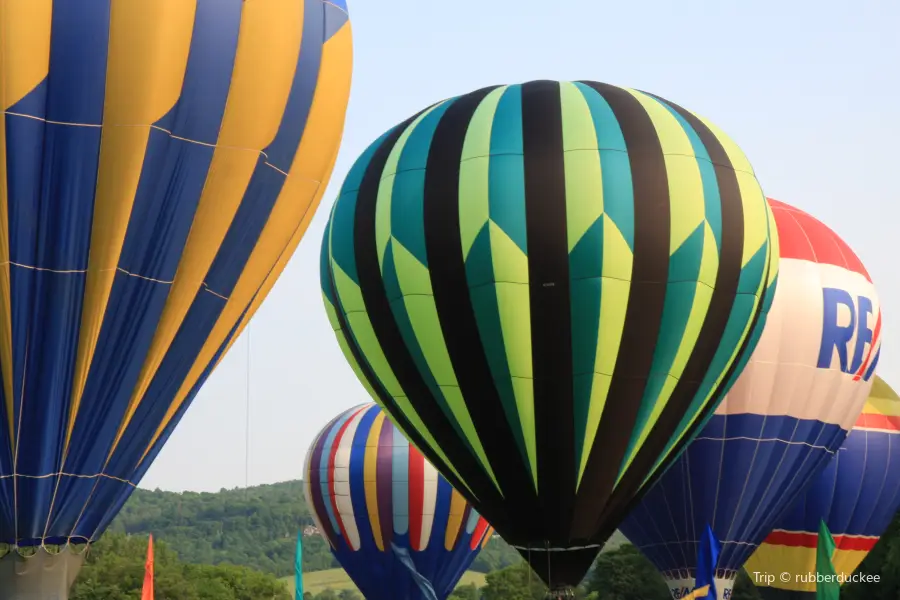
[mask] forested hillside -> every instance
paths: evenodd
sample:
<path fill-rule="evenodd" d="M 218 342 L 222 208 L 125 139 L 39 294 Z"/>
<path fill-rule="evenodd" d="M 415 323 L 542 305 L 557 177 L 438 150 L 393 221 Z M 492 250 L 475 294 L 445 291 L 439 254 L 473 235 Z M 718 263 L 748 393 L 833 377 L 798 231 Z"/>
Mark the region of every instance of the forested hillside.
<path fill-rule="evenodd" d="M 167 544 L 184 562 L 200 564 L 230 563 L 249 567 L 281 577 L 293 573 L 294 550 L 297 532 L 314 523 L 304 499 L 302 481 L 292 481 L 233 490 L 222 490 L 218 493 L 172 492 L 136 490 L 108 531 L 144 535 L 150 533 Z M 486 573 L 521 561 L 517 552 L 497 537 L 492 540 L 472 564 L 472 570 Z M 321 535 L 311 535 L 304 539 L 303 571 L 314 571 L 338 567 Z"/>

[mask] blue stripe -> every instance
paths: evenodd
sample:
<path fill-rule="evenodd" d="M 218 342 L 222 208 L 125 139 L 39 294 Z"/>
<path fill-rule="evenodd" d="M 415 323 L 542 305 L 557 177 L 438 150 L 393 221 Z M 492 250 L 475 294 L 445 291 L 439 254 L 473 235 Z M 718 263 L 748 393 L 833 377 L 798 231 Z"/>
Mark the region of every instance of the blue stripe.
<path fill-rule="evenodd" d="M 16 399 L 25 399 L 15 416 L 18 436 L 27 450 L 18 453 L 17 473 L 42 476 L 59 470 L 63 438 L 58 433 L 66 427 L 74 359 L 77 348 L 85 275 L 88 261 L 101 128 L 67 124 L 100 125 L 103 113 L 109 25 L 109 0 L 91 0 L 79 3 L 57 3 L 53 6 L 48 79 L 10 109 L 60 123 L 48 123 L 7 115 L 7 153 L 10 253 L 10 269 L 14 376 L 12 385 Z M 56 482 L 55 478 L 19 480 L 15 503 L 19 514 L 18 537 L 29 539 L 42 536 Z M 4 496 L 12 497 L 12 481 L 3 480 Z M 83 271 L 74 273 L 60 273 L 52 271 Z"/>
<path fill-rule="evenodd" d="M 724 541 L 718 565 L 722 569 L 738 569 L 772 528 L 775 519 L 795 496 L 826 463 L 843 440 L 846 432 L 835 425 L 783 416 L 739 414 L 727 416 L 714 415 L 686 451 L 648 492 L 620 526 L 620 530 L 662 571 L 696 568 L 696 543 L 708 522 L 712 526 L 717 538 Z"/>
<path fill-rule="evenodd" d="M 241 0 L 202 0 L 198 3 L 181 97 L 156 126 L 172 131 L 172 135 L 152 128 L 119 263 L 122 270 L 158 281 L 116 273 L 83 397 L 91 400 L 81 404 L 65 469 L 66 473 L 100 473 L 126 410 L 157 327 L 171 286 L 163 282 L 174 279 L 213 156 L 214 148 L 186 141 L 192 139 L 208 143 L 215 142 L 223 118 L 235 58 L 242 6 Z M 63 524 L 71 527 L 94 488 L 92 481 L 62 478 L 53 518 L 60 523 L 59 535 L 65 535 Z M 98 514 L 85 514 L 81 521 L 98 522 L 106 512 L 106 506 L 95 492 L 89 512 L 100 510 Z M 145 448 L 162 416 L 151 421 L 143 420 L 133 426 L 144 432 Z M 119 476 L 131 480 L 131 469 L 124 469 Z M 149 406 L 155 399 L 147 396 Z"/>
<path fill-rule="evenodd" d="M 380 412 L 374 404 L 364 410 L 357 427 L 351 449 L 349 460 L 349 483 L 351 503 L 353 509 L 354 519 L 358 531 L 360 542 L 360 550 L 366 550 L 371 551 L 377 548 L 368 514 L 365 487 L 365 470 L 366 444 L 374 422 Z"/>
<path fill-rule="evenodd" d="M 776 523 L 775 528 L 816 533 L 820 519 L 824 518 L 833 535 L 849 535 L 882 536 L 900 507 L 900 479 L 894 475 L 900 460 L 900 434 L 874 431 L 859 430 L 851 432 L 838 454 L 813 481 L 801 497 L 797 498 L 786 513 Z"/>

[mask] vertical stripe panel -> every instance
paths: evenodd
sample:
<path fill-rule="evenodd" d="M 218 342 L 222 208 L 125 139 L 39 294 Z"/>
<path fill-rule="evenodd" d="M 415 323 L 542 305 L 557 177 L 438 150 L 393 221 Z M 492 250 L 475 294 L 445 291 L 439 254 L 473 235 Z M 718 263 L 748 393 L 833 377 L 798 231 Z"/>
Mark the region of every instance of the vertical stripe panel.
<path fill-rule="evenodd" d="M 420 452 L 413 446 L 408 447 L 408 494 L 409 537 L 411 549 L 415 551 L 422 550 L 423 517 L 425 489 L 425 461 Z"/>
<path fill-rule="evenodd" d="M 602 97 L 612 111 L 622 130 L 629 161 L 634 202 L 633 249 L 632 269 L 624 327 L 608 394 L 613 401 L 605 404 L 596 438 L 604 440 L 603 449 L 612 456 L 624 456 L 637 421 L 641 400 L 652 363 L 654 347 L 645 341 L 657 337 L 663 313 L 666 282 L 668 278 L 669 210 L 668 182 L 663 154 L 652 121 L 636 99 L 626 91 L 606 84 L 583 82 Z M 611 532 L 597 532 L 596 528 L 603 517 L 587 505 L 605 504 L 616 485 L 621 465 L 598 452 L 595 445 L 588 459 L 576 501 L 576 516 L 570 536 L 586 540 L 595 534 L 603 535 Z"/>
<path fill-rule="evenodd" d="M 529 293 L 538 472 L 538 489 L 544 516 L 544 535 L 536 539 L 555 539 L 567 535 L 572 516 L 576 473 L 574 468 L 562 468 L 563 464 L 575 466 L 572 347 L 569 266 L 567 230 L 565 176 L 562 129 L 562 112 L 559 83 L 542 81 L 522 85 L 523 144 L 525 173 L 525 211 L 527 223 Z"/>
<path fill-rule="evenodd" d="M 480 209 L 481 224 L 465 220 L 472 211 L 463 212 L 463 207 L 476 191 L 483 199 L 485 184 L 489 192 L 490 170 L 485 179 L 483 159 L 465 153 L 478 151 L 474 140 L 487 140 L 483 129 L 494 124 L 477 122 L 479 108 L 497 88 L 486 88 L 458 98 L 445 114 L 435 131 L 426 168 L 424 217 L 426 247 L 435 302 L 441 322 L 442 331 L 462 395 L 477 431 L 491 431 L 482 440 L 486 454 L 497 464 L 523 466 L 495 471 L 496 483 L 467 455 L 453 458 L 460 461 L 460 471 L 466 473 L 466 484 L 493 519 L 527 524 L 537 508 L 533 481 L 515 432 L 521 432 L 521 424 L 507 416 L 513 407 L 503 403 L 496 381 L 502 381 L 503 371 L 496 378 L 490 363 L 498 353 L 488 357 L 488 347 L 482 344 L 483 331 L 470 282 L 474 274 L 467 270 L 467 248 L 490 215 L 490 198 L 487 203 L 487 211 Z M 437 435 L 447 430 L 437 417 L 429 417 L 426 423 Z M 517 502 L 502 510 L 504 490 L 515 490 Z M 438 440 L 447 451 L 456 445 L 449 440 Z M 500 332 L 490 331 L 492 339 L 500 339 Z M 519 89 L 507 93 L 519 94 Z"/>
<path fill-rule="evenodd" d="M 378 495 L 378 471 L 379 443 L 385 419 L 385 413 L 379 411 L 366 437 L 364 478 L 366 505 L 374 542 L 379 551 L 385 551 L 381 520 L 379 516 L 381 511 Z"/>
<path fill-rule="evenodd" d="M 390 420 L 382 428 L 378 442 L 376 472 L 377 507 L 382 534 L 382 539 L 379 547 L 385 549 L 389 548 L 392 541 L 395 527 L 392 508 L 393 496 L 393 448 L 395 433 L 394 428 L 390 427 Z"/>
<path fill-rule="evenodd" d="M 444 548 L 449 551 L 455 546 L 462 531 L 463 523 L 463 518 L 467 505 L 466 501 L 459 492 L 453 489 L 450 504 L 449 517 L 445 533 Z"/>
<path fill-rule="evenodd" d="M 423 487 L 423 495 L 421 515 L 421 535 L 417 546 L 420 551 L 428 550 L 432 533 L 444 517 L 438 513 L 440 492 L 439 489 L 440 479 L 437 471 L 430 463 L 424 462 Z"/>
<path fill-rule="evenodd" d="M 72 382 L 72 367 L 77 351 L 77 334 L 88 262 L 94 196 L 98 164 L 109 34 L 109 0 L 92 0 L 76 4 L 57 2 L 53 4 L 48 78 L 7 111 L 7 153 L 10 248 L 13 360 L 16 370 L 13 389 L 18 401 L 16 420 L 20 439 L 41 440 L 15 455 L 15 473 L 39 476 L 57 471 L 63 447 Z M 21 534 L 41 535 L 52 503 L 55 479 L 40 479 L 19 479 L 16 483 L 17 524 Z M 46 123 L 20 116 L 11 121 L 12 112 L 46 119 Z"/>
<path fill-rule="evenodd" d="M 351 458 L 354 448 L 357 430 L 365 413 L 365 409 L 356 412 L 349 420 L 335 449 L 333 471 L 332 471 L 335 506 L 347 537 L 347 544 L 354 550 L 358 550 L 360 546 L 360 537 L 353 506 L 351 492 L 352 483 L 350 469 Z"/>
<path fill-rule="evenodd" d="M 597 335 L 592 340 L 595 347 L 592 374 L 590 384 L 589 406 L 585 414 L 585 433 L 580 460 L 578 482 L 580 486 L 606 404 L 625 325 L 633 263 L 634 215 L 634 196 L 628 152 L 622 130 L 609 104 L 593 89 L 582 83 L 575 83 L 590 112 L 600 166 L 601 189 L 596 192 L 603 200 L 603 214 L 570 254 L 573 310 L 585 311 L 594 304 L 598 323 Z M 583 328 L 574 325 L 585 322 L 584 316 L 573 316 L 573 340 L 578 348 L 578 336 L 583 334 Z M 580 263 L 588 263 L 583 274 L 574 265 Z M 597 264 L 588 266 L 594 260 Z"/>
<path fill-rule="evenodd" d="M 408 441 L 400 435 L 394 435 L 392 441 L 391 474 L 392 487 L 391 492 L 391 502 L 393 521 L 393 530 L 396 535 L 404 535 L 409 533 L 410 513 L 410 448 Z"/>

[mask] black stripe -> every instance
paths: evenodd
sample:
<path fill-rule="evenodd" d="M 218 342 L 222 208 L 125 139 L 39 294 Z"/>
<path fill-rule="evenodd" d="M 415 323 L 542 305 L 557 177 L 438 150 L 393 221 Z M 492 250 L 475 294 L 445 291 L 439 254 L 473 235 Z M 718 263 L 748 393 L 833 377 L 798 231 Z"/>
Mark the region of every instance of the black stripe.
<path fill-rule="evenodd" d="M 450 483 L 458 491 L 472 504 L 475 500 L 449 467 L 430 446 L 402 412 L 396 402 L 383 386 L 373 371 L 350 333 L 350 328 L 347 322 L 342 304 L 335 285 L 332 261 L 329 256 L 328 265 L 328 284 L 335 302 L 335 312 L 341 329 L 336 334 L 342 336 L 352 356 L 358 364 L 363 375 L 378 397 L 378 399 L 387 412 L 391 420 L 408 434 L 409 439 Z M 417 114 L 398 126 L 393 134 L 384 140 L 381 147 L 390 151 L 403 131 L 418 115 Z"/>
<path fill-rule="evenodd" d="M 497 495 L 481 499 L 477 509 L 511 544 L 521 545 L 528 543 L 530 530 L 541 525 L 536 518 L 537 500 L 529 469 L 521 459 L 515 437 L 508 421 L 483 348 L 468 285 L 460 229 L 459 196 L 460 159 L 471 118 L 483 99 L 496 86 L 476 91 L 460 98 L 445 112 L 435 130 L 431 143 L 426 167 L 423 211 L 426 247 L 434 299 L 449 355 L 462 395 L 504 496 Z M 493 484 L 479 471 L 471 473 L 472 478 L 484 479 L 481 487 Z M 503 526 L 513 522 L 512 529 Z"/>
<path fill-rule="evenodd" d="M 697 394 L 718 349 L 736 298 L 740 278 L 744 239 L 743 202 L 736 174 L 724 148 L 714 134 L 695 116 L 676 105 L 654 96 L 670 106 L 684 118 L 695 131 L 709 154 L 714 166 L 721 204 L 722 231 L 718 270 L 709 308 L 696 343 L 683 372 L 657 422 L 637 454 L 629 470 L 624 476 L 609 509 L 622 514 L 640 498 L 635 494 L 658 459 Z M 668 459 L 662 463 L 644 489 L 648 489 L 678 456 L 690 438 L 687 434 L 695 430 L 707 415 L 716 409 L 723 387 L 700 413 L 681 441 L 673 447 Z M 761 303 L 752 318 L 752 323 L 757 323 L 761 309 Z M 734 361 L 726 374 L 732 373 L 738 362 Z M 750 338 L 749 333 L 742 344 L 744 350 Z"/>
<path fill-rule="evenodd" d="M 482 468 L 476 458 L 461 441 L 422 377 L 405 343 L 390 306 L 382 279 L 377 250 L 375 221 L 378 190 L 385 164 L 396 141 L 411 121 L 406 125 L 398 127 L 373 155 L 363 176 L 358 194 L 354 224 L 355 255 L 360 286 L 366 309 L 377 339 L 391 368 L 413 408 L 444 453 L 474 494 L 482 501 L 498 495 L 489 479 L 475 476 L 481 473 Z"/>
<path fill-rule="evenodd" d="M 522 107 L 526 229 L 529 278 L 529 290 L 539 503 L 542 513 L 538 520 L 546 531 L 541 539 L 555 547 L 568 544 L 577 474 L 574 422 L 572 342 L 568 242 L 562 113 L 559 83 L 554 81 L 535 81 L 522 85 Z"/>
<path fill-rule="evenodd" d="M 637 99 L 625 90 L 602 83 L 583 82 L 602 95 L 612 110 L 622 130 L 629 158 L 634 196 L 634 244 L 632 277 L 622 339 L 601 420 L 578 493 L 572 532 L 573 540 L 603 542 L 612 532 L 619 522 L 610 522 L 601 507 L 607 506 L 636 422 L 642 398 L 652 366 L 655 346 L 662 320 L 668 276 L 670 235 L 670 203 L 667 173 L 662 148 L 652 121 Z"/>

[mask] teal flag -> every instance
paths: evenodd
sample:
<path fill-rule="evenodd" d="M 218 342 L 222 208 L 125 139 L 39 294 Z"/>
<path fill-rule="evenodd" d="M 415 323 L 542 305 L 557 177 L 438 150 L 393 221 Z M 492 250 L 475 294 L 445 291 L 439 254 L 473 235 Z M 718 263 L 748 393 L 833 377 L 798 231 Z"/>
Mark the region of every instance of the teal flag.
<path fill-rule="evenodd" d="M 295 555 L 295 600 L 303 600 L 304 591 L 303 590 L 302 567 L 302 532 L 298 532 Z"/>

